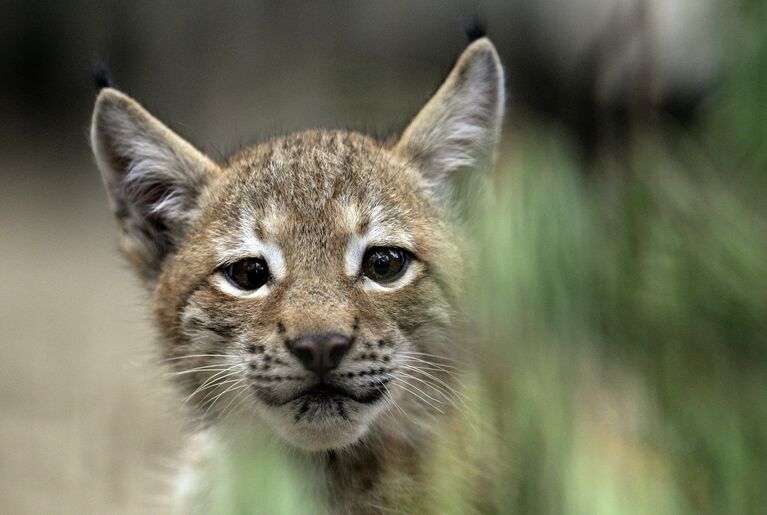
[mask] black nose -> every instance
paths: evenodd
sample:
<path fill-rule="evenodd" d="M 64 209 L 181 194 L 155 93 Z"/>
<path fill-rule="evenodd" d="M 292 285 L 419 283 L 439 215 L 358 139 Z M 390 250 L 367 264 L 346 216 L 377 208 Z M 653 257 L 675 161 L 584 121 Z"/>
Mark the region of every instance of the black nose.
<path fill-rule="evenodd" d="M 336 333 L 327 333 L 316 335 L 307 335 L 287 341 L 286 346 L 296 356 L 306 369 L 312 371 L 321 376 L 339 365 L 343 357 L 349 349 L 351 344 L 350 338 Z"/>

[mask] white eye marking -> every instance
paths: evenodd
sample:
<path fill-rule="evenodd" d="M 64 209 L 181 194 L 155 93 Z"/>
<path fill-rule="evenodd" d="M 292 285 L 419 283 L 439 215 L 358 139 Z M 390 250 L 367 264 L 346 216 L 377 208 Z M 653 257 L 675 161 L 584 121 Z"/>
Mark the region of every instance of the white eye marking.
<path fill-rule="evenodd" d="M 361 276 L 362 262 L 366 251 L 373 247 L 390 247 L 401 248 L 414 253 L 414 242 L 412 236 L 398 227 L 391 227 L 383 223 L 380 208 L 375 208 L 371 211 L 369 228 L 363 235 L 353 234 L 349 241 L 345 256 L 345 274 L 351 278 Z M 407 269 L 403 275 L 395 281 L 385 284 L 380 284 L 367 277 L 363 277 L 363 290 L 383 292 L 396 290 L 411 282 L 423 269 L 423 265 L 416 260 L 412 260 L 409 264 Z"/>
<path fill-rule="evenodd" d="M 347 230 L 353 233 L 359 232 L 360 225 L 362 221 L 362 217 L 359 209 L 357 205 L 352 203 L 353 204 L 344 204 L 340 206 L 338 217 Z"/>
<path fill-rule="evenodd" d="M 367 245 L 367 239 L 363 236 L 354 235 L 350 240 L 345 257 L 345 272 L 348 277 L 353 277 L 359 274 L 361 269 L 362 261 Z"/>
<path fill-rule="evenodd" d="M 353 235 L 350 240 L 345 257 L 345 272 L 348 277 L 354 277 L 360 273 L 363 258 L 366 250 L 373 247 L 392 247 L 401 248 L 414 253 L 414 244 L 410 235 L 399 230 L 395 230 L 380 226 L 372 227 L 363 235 Z"/>
<path fill-rule="evenodd" d="M 229 279 L 224 276 L 223 272 L 217 272 L 212 278 L 213 284 L 221 291 L 226 294 L 240 298 L 245 298 L 249 299 L 266 297 L 269 294 L 271 289 L 268 284 L 263 285 L 255 290 L 243 290 L 233 285 Z"/>
<path fill-rule="evenodd" d="M 282 252 L 279 246 L 273 241 L 262 242 L 254 234 L 244 234 L 241 240 L 232 247 L 231 242 L 223 242 L 218 245 L 218 262 L 222 265 L 235 262 L 247 258 L 260 258 L 266 261 L 271 276 L 278 281 L 284 279 L 287 273 L 285 262 Z"/>
<path fill-rule="evenodd" d="M 265 241 L 260 240 L 252 231 L 252 223 L 242 222 L 240 232 L 240 237 L 236 239 L 230 237 L 217 242 L 217 259 L 220 266 L 236 262 L 248 258 L 261 258 L 266 262 L 271 279 L 275 281 L 283 281 L 287 274 L 287 270 L 283 254 L 277 243 L 273 240 Z M 222 272 L 217 272 L 212 278 L 212 282 L 218 289 L 227 294 L 241 298 L 257 298 L 267 296 L 271 290 L 268 283 L 255 290 L 243 290 L 232 284 Z"/>
<path fill-rule="evenodd" d="M 280 211 L 277 207 L 272 206 L 258 217 L 260 227 L 262 232 L 261 235 L 267 240 L 276 236 L 285 225 L 285 220 L 284 213 Z M 250 216 L 252 220 L 256 218 L 251 214 Z M 246 227 L 253 227 L 252 223 Z"/>
<path fill-rule="evenodd" d="M 250 243 L 251 252 L 255 252 L 248 257 L 260 257 L 265 260 L 272 276 L 276 280 L 283 280 L 287 274 L 286 266 L 282 252 L 278 245 L 274 241 L 269 241 L 265 243 L 260 242 L 257 238 L 252 237 L 254 241 Z"/>

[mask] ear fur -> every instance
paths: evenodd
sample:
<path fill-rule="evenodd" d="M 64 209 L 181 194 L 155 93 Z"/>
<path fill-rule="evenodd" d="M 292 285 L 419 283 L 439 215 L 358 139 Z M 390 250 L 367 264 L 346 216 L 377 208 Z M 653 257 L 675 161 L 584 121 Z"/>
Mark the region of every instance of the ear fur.
<path fill-rule="evenodd" d="M 504 74 L 497 52 L 489 39 L 483 37 L 470 44 L 462 54 L 444 83 L 416 116 L 405 130 L 395 148 L 400 153 L 418 164 L 428 185 L 442 196 L 452 196 L 451 184 L 461 170 L 487 167 L 492 163 L 495 146 L 500 136 L 505 99 Z"/>
<path fill-rule="evenodd" d="M 91 125 L 91 145 L 121 231 L 121 248 L 131 262 L 145 280 L 150 281 L 159 273 L 163 260 L 173 249 L 183 235 L 190 219 L 195 215 L 199 193 L 210 175 L 218 169 L 216 164 L 157 120 L 135 101 L 117 90 L 107 87 L 101 91 L 96 101 Z"/>

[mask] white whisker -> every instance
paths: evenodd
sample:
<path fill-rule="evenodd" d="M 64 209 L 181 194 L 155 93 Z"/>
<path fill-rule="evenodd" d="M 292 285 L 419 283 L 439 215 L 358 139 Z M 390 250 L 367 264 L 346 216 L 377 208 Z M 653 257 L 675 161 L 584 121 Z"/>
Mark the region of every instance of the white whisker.
<path fill-rule="evenodd" d="M 433 404 L 426 397 L 431 398 L 435 402 L 442 405 L 442 402 L 432 398 L 426 394 L 420 391 L 418 388 L 404 380 L 396 377 L 394 379 L 400 387 L 407 391 L 422 401 L 430 406 L 441 414 L 444 413 L 441 408 Z M 415 391 L 411 390 L 410 388 L 417 390 Z M 421 392 L 420 394 L 416 392 Z"/>
<path fill-rule="evenodd" d="M 229 402 L 221 411 L 222 414 L 225 414 L 223 421 L 227 420 L 234 410 L 233 407 L 231 411 L 227 412 L 227 410 L 235 401 L 242 393 L 250 391 L 243 387 L 237 394 L 233 396 Z M 235 407 L 242 403 L 242 398 Z M 245 400 L 248 399 L 246 395 Z"/>
<path fill-rule="evenodd" d="M 411 356 L 413 356 L 413 359 L 419 359 L 414 356 L 420 356 L 424 358 L 433 358 L 433 360 L 441 360 L 450 361 L 458 364 L 462 363 L 458 360 L 444 356 L 440 356 L 432 354 L 420 352 L 412 351 L 400 351 L 400 354 Z M 457 370 L 461 370 L 458 366 L 437 361 L 425 361 L 431 364 L 446 367 Z M 424 361 L 422 358 L 421 361 Z"/>
<path fill-rule="evenodd" d="M 458 380 L 460 377 L 460 373 L 456 371 L 450 370 L 443 368 L 439 365 L 435 365 L 427 361 L 415 358 L 408 356 L 401 356 L 404 360 L 410 362 L 414 366 L 424 370 L 429 370 L 437 372 L 441 372 L 446 374 Z"/>
<path fill-rule="evenodd" d="M 452 394 L 457 398 L 465 397 L 465 395 L 452 385 L 451 385 L 434 375 L 428 372 L 426 367 L 422 367 L 406 364 L 401 364 L 400 367 L 409 370 L 419 373 L 443 386 L 445 390 L 446 390 Z M 459 386 L 463 386 L 459 379 L 455 379 Z"/>
<path fill-rule="evenodd" d="M 240 386 L 238 385 L 247 379 L 241 378 L 232 385 L 228 387 L 225 391 L 220 393 L 216 397 L 204 404 L 200 405 L 201 410 L 206 404 L 208 407 L 203 415 L 203 418 L 207 417 L 208 414 L 218 400 L 224 395 L 236 389 L 248 388 L 250 386 L 247 384 Z"/>
<path fill-rule="evenodd" d="M 391 392 L 385 383 L 380 383 L 380 386 L 382 386 L 386 392 L 390 403 L 387 403 L 387 408 L 390 408 L 392 406 L 398 410 L 402 415 L 415 425 L 419 425 L 403 408 L 399 406 Z"/>
<path fill-rule="evenodd" d="M 212 382 L 206 385 L 202 385 L 195 390 L 185 401 L 186 402 L 192 399 L 194 395 L 202 392 L 207 390 L 211 390 L 196 404 L 203 402 L 207 399 L 212 395 L 216 393 L 216 389 L 223 385 L 233 383 L 236 379 L 223 380 L 237 375 L 236 371 L 218 378 L 221 380 Z"/>
<path fill-rule="evenodd" d="M 210 385 L 206 389 L 211 389 L 200 402 L 204 402 L 208 399 L 213 395 L 216 395 L 217 391 L 216 388 L 221 387 L 228 384 L 236 383 L 243 380 L 243 378 L 234 378 L 215 382 L 215 383 Z"/>
<path fill-rule="evenodd" d="M 187 397 L 184 400 L 185 403 L 189 401 L 192 397 L 201 391 L 207 389 L 210 384 L 214 383 L 218 380 L 226 378 L 239 373 L 237 370 L 231 371 L 241 364 L 236 364 L 214 374 L 208 378 L 201 384 Z"/>
<path fill-rule="evenodd" d="M 231 369 L 231 366 L 227 367 L 222 364 L 217 364 L 213 365 L 207 365 L 181 371 L 172 372 L 168 372 L 163 375 L 168 376 L 172 376 L 185 375 L 198 372 L 202 372 L 221 371 Z"/>
<path fill-rule="evenodd" d="M 211 357 L 215 357 L 234 358 L 234 356 L 227 354 L 194 354 L 192 355 L 187 355 L 169 358 L 165 358 L 159 361 L 162 362 L 166 362 L 187 359 L 196 358 Z"/>
<path fill-rule="evenodd" d="M 413 375 L 404 372 L 400 372 L 401 376 L 418 381 L 427 387 L 430 388 L 441 395 L 451 405 L 455 407 L 455 398 L 443 389 L 435 385 Z"/>

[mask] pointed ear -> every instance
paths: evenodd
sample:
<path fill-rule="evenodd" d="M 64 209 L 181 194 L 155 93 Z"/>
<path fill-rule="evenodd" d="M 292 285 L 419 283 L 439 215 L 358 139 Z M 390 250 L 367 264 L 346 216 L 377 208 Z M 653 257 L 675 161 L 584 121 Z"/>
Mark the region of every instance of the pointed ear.
<path fill-rule="evenodd" d="M 142 277 L 149 282 L 156 277 L 166 256 L 172 252 L 183 236 L 189 222 L 196 214 L 198 197 L 205 183 L 218 169 L 217 165 L 191 145 L 162 124 L 131 98 L 111 88 L 105 88 L 99 93 L 92 118 L 91 139 L 92 148 L 120 228 L 120 244 L 123 251 Z"/>
<path fill-rule="evenodd" d="M 505 98 L 503 69 L 494 46 L 487 38 L 481 38 L 466 48 L 443 84 L 417 115 L 403 133 L 395 149 L 407 158 L 418 164 L 429 186 L 442 196 L 452 196 L 452 182 L 459 179 L 458 172 L 491 166 L 495 147 L 500 135 Z"/>

